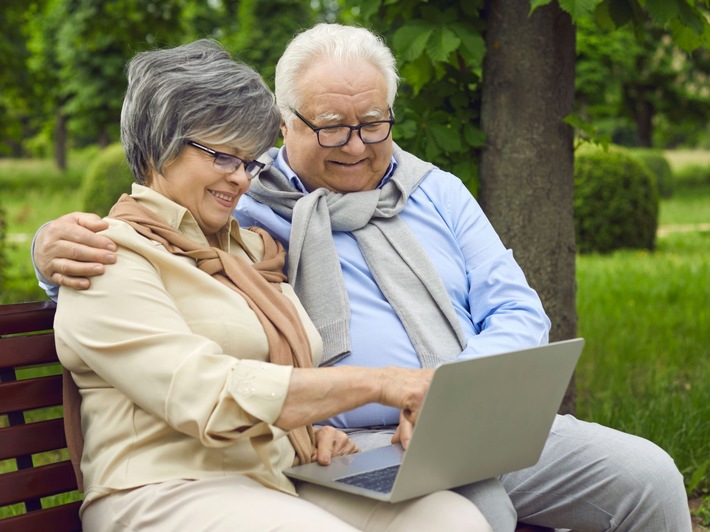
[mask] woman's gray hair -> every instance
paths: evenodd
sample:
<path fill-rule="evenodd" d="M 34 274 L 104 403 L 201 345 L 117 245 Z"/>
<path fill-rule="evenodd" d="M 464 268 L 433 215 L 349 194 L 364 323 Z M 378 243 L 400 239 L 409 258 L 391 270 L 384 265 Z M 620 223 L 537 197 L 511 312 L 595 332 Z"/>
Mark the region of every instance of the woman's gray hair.
<path fill-rule="evenodd" d="M 248 66 L 232 59 L 229 53 L 216 41 L 203 39 L 182 46 L 138 53 L 127 65 L 128 86 L 121 114 L 121 139 L 128 162 L 138 183 L 149 183 L 153 172 L 163 173 L 164 167 L 178 157 L 184 148 L 187 139 L 234 147 L 243 158 L 256 158 L 272 146 L 277 137 L 281 118 L 273 94 L 258 73 Z"/>
<path fill-rule="evenodd" d="M 277 64 L 275 72 L 275 90 L 277 101 L 283 117 L 290 123 L 294 116 L 290 109 L 298 109 L 302 107 L 301 96 L 298 91 L 299 79 L 304 70 L 318 59 L 330 58 L 340 61 L 368 61 L 381 71 L 386 80 L 388 105 L 393 107 L 399 81 L 395 58 L 383 39 L 365 28 L 336 24 L 322 23 L 300 33 L 290 41 Z"/>

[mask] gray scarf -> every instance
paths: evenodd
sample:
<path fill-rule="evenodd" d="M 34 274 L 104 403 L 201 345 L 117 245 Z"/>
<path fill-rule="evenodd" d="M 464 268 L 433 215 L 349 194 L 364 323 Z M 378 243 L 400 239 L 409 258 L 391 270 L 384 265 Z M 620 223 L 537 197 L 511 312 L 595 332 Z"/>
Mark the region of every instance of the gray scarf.
<path fill-rule="evenodd" d="M 288 255 L 288 278 L 325 342 L 322 365 L 330 365 L 350 353 L 349 304 L 338 257 L 332 237 L 332 231 L 349 231 L 355 237 L 376 282 L 404 325 L 423 367 L 434 367 L 442 362 L 454 359 L 463 350 L 465 339 L 462 328 L 440 276 L 415 237 L 397 214 L 403 210 L 410 195 L 434 167 L 395 146 L 393 152 L 398 167 L 390 181 L 379 189 L 341 194 L 321 188 L 305 195 L 295 189 L 286 176 L 273 167 L 252 181 L 248 195 L 271 208 L 292 223 Z M 274 148 L 267 153 L 272 159 L 276 158 L 278 151 Z"/>

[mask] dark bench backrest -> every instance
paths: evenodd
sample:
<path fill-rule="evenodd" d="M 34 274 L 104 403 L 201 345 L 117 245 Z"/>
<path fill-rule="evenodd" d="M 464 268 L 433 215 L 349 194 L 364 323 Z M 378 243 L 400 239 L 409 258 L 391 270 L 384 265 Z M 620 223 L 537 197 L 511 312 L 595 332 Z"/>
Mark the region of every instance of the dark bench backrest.
<path fill-rule="evenodd" d="M 52 331 L 55 306 L 52 302 L 25 303 L 0 305 L 0 531 L 44 531 L 60 532 L 81 531 L 78 509 L 81 503 L 72 467 L 68 457 L 62 419 L 62 379 L 54 344 L 54 335 Z"/>

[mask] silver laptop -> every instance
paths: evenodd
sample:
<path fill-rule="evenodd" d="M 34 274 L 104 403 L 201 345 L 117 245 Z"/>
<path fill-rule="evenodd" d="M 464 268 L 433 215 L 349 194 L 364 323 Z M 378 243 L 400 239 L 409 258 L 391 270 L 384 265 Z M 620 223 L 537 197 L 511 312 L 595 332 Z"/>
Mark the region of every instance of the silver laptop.
<path fill-rule="evenodd" d="M 534 465 L 538 460 L 584 344 L 584 339 L 577 338 L 528 349 L 443 364 L 436 369 L 416 424 L 407 451 L 397 444 L 346 456 L 335 457 L 327 467 L 312 463 L 286 469 L 285 474 L 293 479 L 310 482 L 384 501 L 397 502 L 489 478 Z"/>

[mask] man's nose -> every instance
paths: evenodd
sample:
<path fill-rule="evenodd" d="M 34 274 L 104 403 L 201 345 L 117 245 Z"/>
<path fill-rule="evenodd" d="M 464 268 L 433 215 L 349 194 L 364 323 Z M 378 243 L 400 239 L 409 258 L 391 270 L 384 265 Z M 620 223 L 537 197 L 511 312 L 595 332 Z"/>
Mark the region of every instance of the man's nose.
<path fill-rule="evenodd" d="M 353 130 L 348 140 L 349 141 L 340 148 L 347 152 L 356 154 L 364 152 L 366 145 L 362 140 L 360 133 L 361 130 Z"/>

